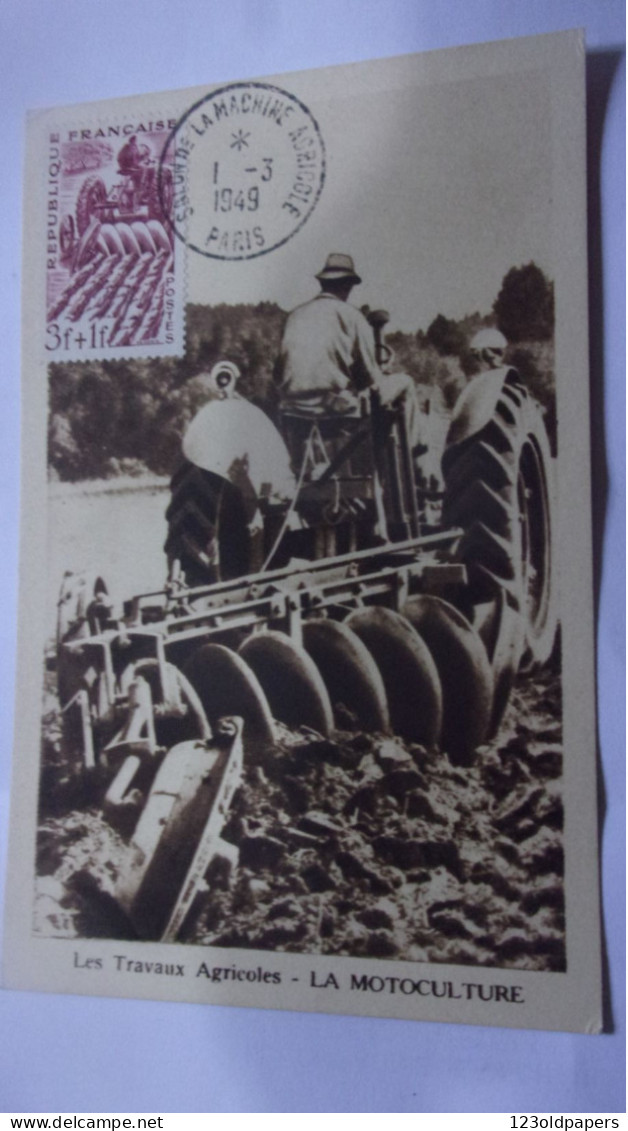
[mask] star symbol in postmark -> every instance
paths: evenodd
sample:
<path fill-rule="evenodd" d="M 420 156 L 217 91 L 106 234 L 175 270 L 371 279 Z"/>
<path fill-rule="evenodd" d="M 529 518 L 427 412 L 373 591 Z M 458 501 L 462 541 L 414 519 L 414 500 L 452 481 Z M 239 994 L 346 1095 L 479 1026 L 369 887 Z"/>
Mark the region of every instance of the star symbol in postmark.
<path fill-rule="evenodd" d="M 248 139 L 250 136 L 250 132 L 244 132 L 241 128 L 237 132 L 232 134 L 232 139 L 230 148 L 234 148 L 240 151 L 244 148 L 248 148 Z"/>

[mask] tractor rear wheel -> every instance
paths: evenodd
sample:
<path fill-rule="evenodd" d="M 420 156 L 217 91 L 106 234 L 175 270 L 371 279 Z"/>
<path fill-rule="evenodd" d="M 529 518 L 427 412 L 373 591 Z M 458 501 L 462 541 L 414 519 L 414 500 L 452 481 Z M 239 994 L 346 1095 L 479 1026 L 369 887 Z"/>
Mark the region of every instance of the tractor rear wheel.
<path fill-rule="evenodd" d="M 540 410 L 520 382 L 515 369 L 484 374 L 469 385 L 454 413 L 443 460 L 445 487 L 443 518 L 446 527 L 461 527 L 463 531 L 455 556 L 468 568 L 468 587 L 462 603 L 468 615 L 478 606 L 505 598 L 509 608 L 518 613 L 523 623 L 524 651 L 534 662 L 545 663 L 553 650 L 557 625 L 555 582 L 552 560 L 552 465 L 549 442 Z"/>
<path fill-rule="evenodd" d="M 72 214 L 67 214 L 62 217 L 59 227 L 59 243 L 60 255 L 62 262 L 66 262 L 70 260 L 75 247 L 76 239 L 74 220 Z"/>
<path fill-rule="evenodd" d="M 105 203 L 107 199 L 107 191 L 103 180 L 97 176 L 89 176 L 83 183 L 79 191 L 76 208 L 76 219 L 79 236 L 83 235 L 90 225 L 92 218 L 103 219 L 99 214 L 99 206 Z"/>
<path fill-rule="evenodd" d="M 226 479 L 186 462 L 174 476 L 171 485 L 171 500 L 166 513 L 168 532 L 165 548 L 169 563 L 178 560 L 188 585 L 198 586 L 239 577 L 250 571 L 251 555 L 251 539 L 243 500 L 239 491 Z"/>
<path fill-rule="evenodd" d="M 164 165 L 151 179 L 148 196 L 148 203 L 149 217 L 163 223 L 169 224 L 171 220 L 174 198 L 174 180 L 172 170 L 169 166 Z"/>

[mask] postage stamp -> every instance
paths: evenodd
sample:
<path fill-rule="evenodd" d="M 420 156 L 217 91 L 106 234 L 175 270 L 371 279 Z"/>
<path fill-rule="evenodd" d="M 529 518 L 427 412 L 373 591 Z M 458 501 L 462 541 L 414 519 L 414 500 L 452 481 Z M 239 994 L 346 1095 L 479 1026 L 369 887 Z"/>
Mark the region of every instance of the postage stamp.
<path fill-rule="evenodd" d="M 242 260 L 260 256 L 284 244 L 303 226 L 316 206 L 325 180 L 325 148 L 319 127 L 308 108 L 292 94 L 265 82 L 234 83 L 216 90 L 191 107 L 176 124 L 164 148 L 160 165 L 160 187 L 165 206 L 170 204 L 170 182 L 174 173 L 173 229 L 190 249 L 212 258 Z"/>
<path fill-rule="evenodd" d="M 173 163 L 162 151 L 174 120 L 148 120 L 133 123 L 100 125 L 89 128 L 66 128 L 49 132 L 46 203 L 46 288 L 47 310 L 45 347 L 51 359 L 134 355 L 182 352 L 183 258 L 176 255 L 172 223 L 174 194 Z"/>

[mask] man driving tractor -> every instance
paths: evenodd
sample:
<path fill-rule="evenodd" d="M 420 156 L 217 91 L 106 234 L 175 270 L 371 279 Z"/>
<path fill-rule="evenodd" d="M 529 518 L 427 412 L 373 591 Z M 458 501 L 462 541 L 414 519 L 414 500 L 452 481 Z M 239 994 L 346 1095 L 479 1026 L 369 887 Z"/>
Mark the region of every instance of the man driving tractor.
<path fill-rule="evenodd" d="M 376 388 L 384 405 L 403 398 L 410 447 L 416 459 L 425 449 L 422 439 L 421 416 L 414 383 L 408 375 L 400 373 L 384 374 L 376 358 L 373 330 L 364 315 L 347 301 L 353 287 L 361 283 L 350 254 L 330 253 L 322 270 L 316 276 L 321 288 L 317 296 L 292 311 L 286 322 L 275 372 L 284 409 L 313 414 L 335 414 L 360 415 L 360 393 Z"/>
<path fill-rule="evenodd" d="M 139 146 L 136 135 L 132 135 L 119 152 L 117 157 L 119 170 L 121 175 L 130 177 L 136 189 L 141 192 L 145 185 L 151 164 L 151 152 L 149 146 L 145 145 Z"/>

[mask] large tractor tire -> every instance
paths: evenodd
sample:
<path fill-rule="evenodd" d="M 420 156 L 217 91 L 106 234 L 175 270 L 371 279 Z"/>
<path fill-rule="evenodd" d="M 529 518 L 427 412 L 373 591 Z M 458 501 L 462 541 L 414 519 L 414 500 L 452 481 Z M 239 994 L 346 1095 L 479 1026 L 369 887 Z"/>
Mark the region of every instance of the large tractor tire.
<path fill-rule="evenodd" d="M 557 626 L 555 582 L 552 558 L 552 465 L 549 442 L 539 407 L 529 396 L 514 369 L 503 369 L 483 374 L 470 383 L 455 407 L 443 460 L 445 487 L 443 520 L 446 527 L 460 527 L 463 531 L 455 556 L 467 567 L 468 581 L 463 610 L 471 617 L 474 608 L 503 600 L 522 620 L 524 655 L 536 663 L 546 663 L 553 650 Z"/>
<path fill-rule="evenodd" d="M 76 234 L 74 220 L 72 215 L 67 214 L 62 217 L 59 227 L 59 241 L 60 257 L 62 262 L 66 263 L 71 260 L 74 249 L 76 245 Z"/>
<path fill-rule="evenodd" d="M 169 225 L 172 219 L 174 196 L 174 179 L 172 169 L 165 165 L 151 178 L 148 195 L 148 206 L 150 218 Z"/>
<path fill-rule="evenodd" d="M 251 565 L 251 540 L 243 498 L 238 490 L 226 479 L 186 462 L 174 476 L 171 485 L 171 500 L 166 513 L 168 532 L 165 549 L 170 564 L 177 560 L 189 586 L 210 584 L 216 581 L 234 579 L 249 572 Z"/>
<path fill-rule="evenodd" d="M 102 219 L 99 207 L 107 201 L 107 191 L 103 180 L 97 176 L 89 176 L 82 184 L 78 195 L 76 207 L 76 218 L 78 234 L 82 236 L 88 229 L 93 218 Z"/>

